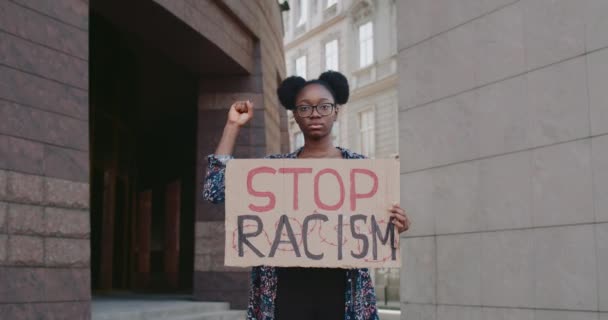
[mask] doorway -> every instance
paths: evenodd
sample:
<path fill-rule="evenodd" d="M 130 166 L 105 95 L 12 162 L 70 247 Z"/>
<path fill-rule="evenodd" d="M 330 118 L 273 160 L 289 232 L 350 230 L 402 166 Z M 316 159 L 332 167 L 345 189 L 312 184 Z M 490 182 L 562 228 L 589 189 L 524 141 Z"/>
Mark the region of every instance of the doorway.
<path fill-rule="evenodd" d="M 90 86 L 91 254 L 92 287 L 94 292 L 191 293 L 194 261 L 194 206 L 195 200 L 197 77 L 132 33 L 113 24 L 111 19 L 95 12 L 93 4 L 90 16 Z"/>

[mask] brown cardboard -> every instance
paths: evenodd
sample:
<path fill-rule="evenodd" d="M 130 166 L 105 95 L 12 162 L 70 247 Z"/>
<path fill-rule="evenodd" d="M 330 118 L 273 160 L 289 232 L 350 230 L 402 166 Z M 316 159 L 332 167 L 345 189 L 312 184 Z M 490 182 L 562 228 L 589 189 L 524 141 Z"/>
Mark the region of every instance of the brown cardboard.
<path fill-rule="evenodd" d="M 394 159 L 366 160 L 318 159 L 311 160 L 287 159 L 261 159 L 237 160 L 228 162 L 226 174 L 226 218 L 225 265 L 242 267 L 259 265 L 345 268 L 376 267 L 400 267 L 400 256 L 397 244 L 399 237 L 394 226 L 388 224 L 390 214 L 388 210 L 392 203 L 399 202 L 399 161 Z M 276 237 L 277 229 L 281 229 L 280 237 Z M 373 182 L 376 175 L 377 183 Z"/>

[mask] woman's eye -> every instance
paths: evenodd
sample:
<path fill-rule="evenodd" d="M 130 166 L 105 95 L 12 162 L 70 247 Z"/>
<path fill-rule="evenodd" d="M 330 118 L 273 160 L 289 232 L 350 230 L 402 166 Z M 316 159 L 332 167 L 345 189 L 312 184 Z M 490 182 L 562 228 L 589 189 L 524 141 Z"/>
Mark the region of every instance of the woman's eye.
<path fill-rule="evenodd" d="M 319 106 L 320 109 L 325 110 L 325 111 L 330 109 L 331 107 L 331 105 L 327 104 L 323 104 Z"/>
<path fill-rule="evenodd" d="M 306 111 L 310 110 L 311 107 L 309 106 L 301 106 L 297 108 L 301 111 Z"/>

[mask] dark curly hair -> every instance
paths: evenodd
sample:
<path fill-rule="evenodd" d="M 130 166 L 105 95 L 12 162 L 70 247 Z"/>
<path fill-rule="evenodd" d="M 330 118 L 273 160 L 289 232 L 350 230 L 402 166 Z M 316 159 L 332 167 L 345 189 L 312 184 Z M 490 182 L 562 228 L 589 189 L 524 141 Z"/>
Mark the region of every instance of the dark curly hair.
<path fill-rule="evenodd" d="M 307 81 L 303 78 L 298 76 L 290 76 L 283 81 L 277 90 L 278 97 L 281 103 L 286 109 L 291 110 L 295 109 L 296 95 L 306 86 L 310 84 L 319 84 L 324 86 L 332 95 L 336 104 L 341 105 L 347 103 L 349 96 L 349 86 L 348 81 L 342 73 L 335 71 L 326 71 L 321 74 L 318 79 L 315 79 Z"/>

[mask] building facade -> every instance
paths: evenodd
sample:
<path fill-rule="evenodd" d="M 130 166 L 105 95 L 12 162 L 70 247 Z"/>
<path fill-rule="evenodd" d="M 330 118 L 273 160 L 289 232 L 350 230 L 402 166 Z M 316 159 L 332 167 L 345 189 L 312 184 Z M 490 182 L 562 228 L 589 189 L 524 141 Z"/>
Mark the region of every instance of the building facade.
<path fill-rule="evenodd" d="M 253 157 L 288 151 L 287 119 L 276 98 L 276 89 L 285 72 L 280 8 L 275 1 L 214 1 L 164 0 L 144 1 L 68 0 L 50 1 L 0 0 L 0 319 L 32 319 L 36 318 L 89 319 L 92 294 L 120 292 L 192 294 L 196 300 L 231 302 L 234 309 L 246 307 L 249 269 L 223 268 L 223 207 L 207 204 L 200 197 L 207 155 L 213 152 L 221 135 L 229 106 L 237 99 L 250 99 L 258 107 L 253 122 L 243 129 L 237 143 L 236 157 Z"/>
<path fill-rule="evenodd" d="M 396 1 L 366 0 L 289 0 L 290 10 L 283 13 L 285 35 L 284 39 L 286 67 L 287 75 L 298 75 L 308 79 L 314 79 L 327 70 L 334 70 L 343 73 L 349 81 L 351 93 L 348 103 L 339 110 L 339 119 L 334 125 L 334 144 L 345 147 L 373 158 L 387 158 L 396 156 L 398 147 L 397 70 Z M 399 270 L 385 270 L 377 269 L 375 277 L 376 289 L 380 304 L 398 307 L 399 303 Z M 304 144 L 303 136 L 293 118 L 293 114 L 288 112 L 291 149 L 295 150 Z"/>
<path fill-rule="evenodd" d="M 395 1 L 372 1 L 346 0 L 342 1 L 322 0 L 288 1 L 291 9 L 283 13 L 285 33 L 284 41 L 287 70 L 287 75 L 299 75 L 307 79 L 317 78 L 323 71 L 334 70 L 342 72 L 348 79 L 351 86 L 351 97 L 347 105 L 343 107 L 335 131 L 335 143 L 373 157 L 388 157 L 396 153 L 398 143 L 397 124 L 397 96 L 396 89 L 397 81 L 395 15 Z M 292 149 L 299 147 L 304 143 L 296 123 L 290 118 L 289 126 Z"/>
<path fill-rule="evenodd" d="M 566 0 L 446 1 L 408 0 L 398 1 L 399 59 L 399 108 L 402 204 L 410 213 L 414 226 L 402 241 L 403 267 L 401 277 L 402 320 L 532 319 L 608 319 L 608 158 L 608 2 L 601 0 L 570 1 Z"/>

